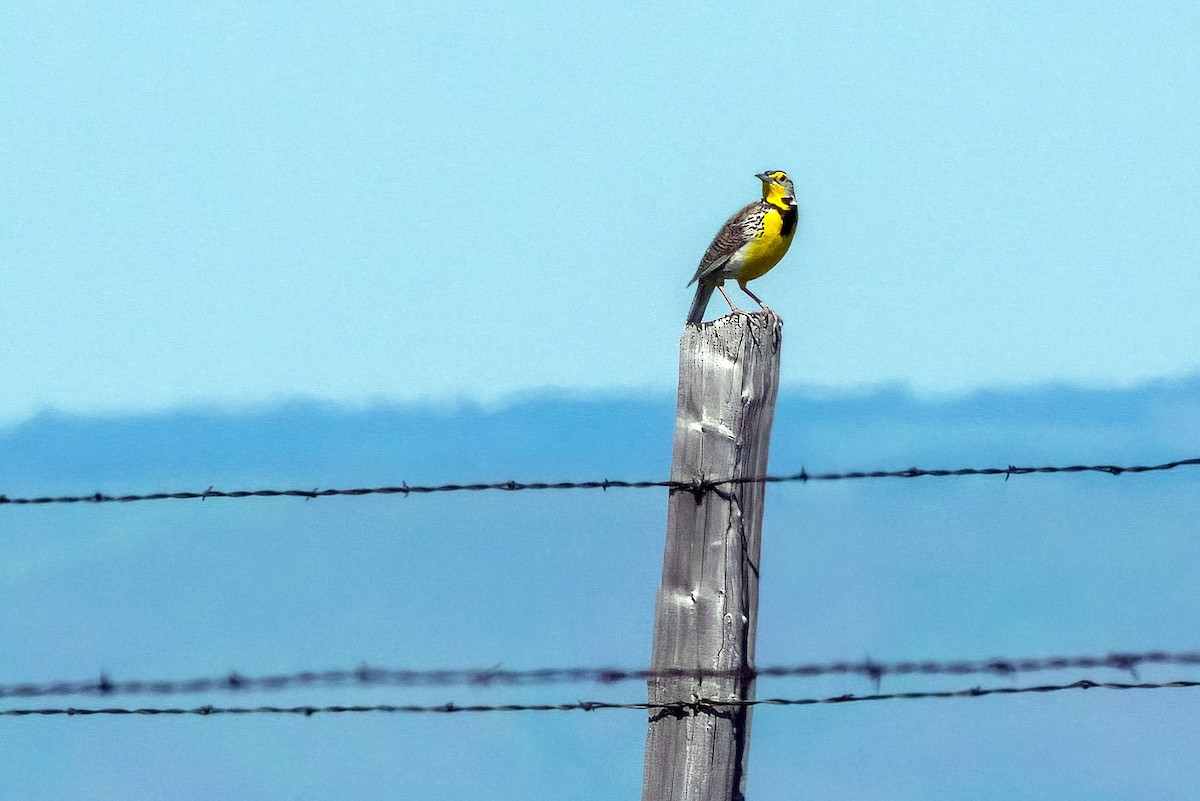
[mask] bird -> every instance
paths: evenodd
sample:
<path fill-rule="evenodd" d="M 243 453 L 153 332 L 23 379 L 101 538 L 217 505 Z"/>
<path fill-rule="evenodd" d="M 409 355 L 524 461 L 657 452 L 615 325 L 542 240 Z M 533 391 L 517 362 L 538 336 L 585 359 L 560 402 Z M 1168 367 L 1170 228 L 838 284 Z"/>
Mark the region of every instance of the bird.
<path fill-rule="evenodd" d="M 688 285 L 699 283 L 687 319 L 688 324 L 700 323 L 714 289 L 720 290 L 734 314 L 746 314 L 732 303 L 723 286 L 725 279 L 735 279 L 742 290 L 761 306 L 764 312 L 770 310 L 746 285 L 748 281 L 758 278 L 773 268 L 787 252 L 794 236 L 798 220 L 798 208 L 792 181 L 784 171 L 776 170 L 761 173 L 755 176 L 762 181 L 762 199 L 749 204 L 730 217 L 720 229 L 705 252 L 695 274 Z"/>

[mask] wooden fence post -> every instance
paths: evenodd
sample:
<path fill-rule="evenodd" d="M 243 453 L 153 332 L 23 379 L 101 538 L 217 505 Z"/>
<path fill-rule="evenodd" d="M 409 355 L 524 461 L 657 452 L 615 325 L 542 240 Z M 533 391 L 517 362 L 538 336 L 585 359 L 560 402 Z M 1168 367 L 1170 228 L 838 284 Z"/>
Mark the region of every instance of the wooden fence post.
<path fill-rule="evenodd" d="M 754 682 L 736 673 L 753 666 L 764 484 L 725 484 L 700 494 L 678 489 L 670 495 L 662 583 L 657 597 L 651 666 L 652 670 L 731 671 L 730 677 L 671 676 L 649 680 L 650 704 L 753 698 Z M 774 312 L 726 316 L 708 324 L 687 325 L 680 344 L 680 375 L 671 480 L 685 482 L 766 475 L 770 433 L 778 387 L 781 321 Z M 744 794 L 751 714 L 749 707 L 705 707 L 701 704 L 678 714 L 650 709 L 642 801 L 740 801 Z"/>

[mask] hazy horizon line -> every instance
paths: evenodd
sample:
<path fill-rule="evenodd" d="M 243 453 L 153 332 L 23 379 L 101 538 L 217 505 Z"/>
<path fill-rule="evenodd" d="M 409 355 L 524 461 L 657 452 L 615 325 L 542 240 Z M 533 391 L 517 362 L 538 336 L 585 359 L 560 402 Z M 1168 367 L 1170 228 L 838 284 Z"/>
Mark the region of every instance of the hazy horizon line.
<path fill-rule="evenodd" d="M 11 433 L 28 424 L 44 420 L 107 421 L 201 416 L 208 417 L 264 417 L 280 412 L 301 409 L 353 415 L 384 411 L 406 411 L 451 415 L 462 412 L 495 414 L 539 403 L 580 403 L 643 402 L 656 404 L 675 401 L 675 391 L 652 387 L 608 388 L 574 388 L 549 385 L 504 394 L 495 398 L 482 398 L 459 394 L 443 396 L 433 395 L 402 399 L 378 396 L 354 401 L 300 394 L 238 401 L 197 399 L 168 405 L 125 408 L 79 409 L 48 405 L 23 416 L 0 417 L 0 435 Z M 931 390 L 914 387 L 910 381 L 896 380 L 850 386 L 836 386 L 798 382 L 786 383 L 780 389 L 781 398 L 810 400 L 816 402 L 861 401 L 883 396 L 920 405 L 958 405 L 985 398 L 989 400 L 1046 394 L 1124 395 L 1151 392 L 1175 393 L 1192 389 L 1200 393 L 1200 370 L 1127 382 L 1040 381 L 1023 384 L 995 384 L 959 390 Z"/>

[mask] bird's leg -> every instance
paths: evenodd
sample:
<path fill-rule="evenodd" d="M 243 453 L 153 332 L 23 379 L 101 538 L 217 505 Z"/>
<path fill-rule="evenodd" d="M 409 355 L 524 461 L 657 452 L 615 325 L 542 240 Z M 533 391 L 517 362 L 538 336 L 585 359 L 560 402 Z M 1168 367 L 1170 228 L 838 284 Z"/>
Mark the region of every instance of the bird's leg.
<path fill-rule="evenodd" d="M 723 285 L 718 285 L 717 288 L 726 300 L 731 309 L 731 312 L 735 315 L 742 314 L 746 314 L 748 313 L 736 307 L 724 289 Z"/>
<path fill-rule="evenodd" d="M 763 312 L 771 312 L 772 310 L 763 303 L 747 286 L 745 282 L 738 281 L 739 287 L 749 296 L 758 303 Z"/>

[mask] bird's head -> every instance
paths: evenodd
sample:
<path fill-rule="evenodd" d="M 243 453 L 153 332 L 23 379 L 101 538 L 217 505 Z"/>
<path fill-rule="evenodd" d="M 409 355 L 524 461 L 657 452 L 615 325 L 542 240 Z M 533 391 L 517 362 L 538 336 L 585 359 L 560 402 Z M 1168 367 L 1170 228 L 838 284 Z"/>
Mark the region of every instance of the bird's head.
<path fill-rule="evenodd" d="M 782 208 L 789 208 L 796 205 L 796 199 L 793 184 L 786 172 L 778 170 L 765 172 L 757 175 L 763 184 L 763 199 L 775 206 Z"/>

